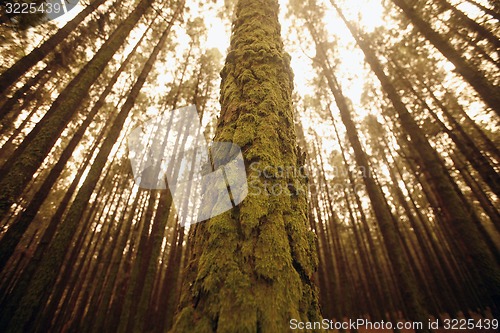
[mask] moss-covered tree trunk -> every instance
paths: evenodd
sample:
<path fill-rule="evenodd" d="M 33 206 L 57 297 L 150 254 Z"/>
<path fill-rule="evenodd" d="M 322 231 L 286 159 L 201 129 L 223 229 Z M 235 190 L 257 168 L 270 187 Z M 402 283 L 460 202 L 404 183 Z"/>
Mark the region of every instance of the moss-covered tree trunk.
<path fill-rule="evenodd" d="M 290 320 L 313 321 L 320 319 L 316 289 L 311 280 L 316 267 L 314 237 L 308 228 L 305 180 L 298 171 L 300 164 L 298 157 L 291 105 L 292 79 L 288 56 L 283 50 L 278 19 L 278 0 L 240 0 L 237 4 L 230 49 L 222 74 L 221 97 L 222 111 L 216 133 L 216 141 L 231 141 L 241 147 L 245 160 L 249 185 L 249 194 L 239 206 L 197 225 L 190 251 L 191 255 L 181 293 L 181 301 L 172 332 L 285 332 L 290 330 Z"/>

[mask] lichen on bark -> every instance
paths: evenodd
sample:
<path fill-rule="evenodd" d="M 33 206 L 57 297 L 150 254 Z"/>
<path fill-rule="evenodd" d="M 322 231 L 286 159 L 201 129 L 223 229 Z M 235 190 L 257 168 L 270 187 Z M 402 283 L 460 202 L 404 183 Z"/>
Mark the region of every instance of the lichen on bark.
<path fill-rule="evenodd" d="M 298 172 L 289 172 L 300 168 L 293 122 L 291 95 L 293 86 L 293 76 L 290 66 L 290 57 L 283 49 L 278 18 L 279 6 L 276 0 L 238 0 L 230 47 L 221 76 L 221 113 L 214 141 L 230 141 L 240 146 L 244 155 L 249 183 L 249 194 L 240 205 L 229 211 L 194 226 L 190 239 L 191 254 L 185 274 L 180 304 L 172 332 L 284 332 L 290 330 L 290 320 L 317 321 L 321 319 L 316 290 L 312 280 L 317 264 L 314 235 L 308 228 L 305 177 Z"/>

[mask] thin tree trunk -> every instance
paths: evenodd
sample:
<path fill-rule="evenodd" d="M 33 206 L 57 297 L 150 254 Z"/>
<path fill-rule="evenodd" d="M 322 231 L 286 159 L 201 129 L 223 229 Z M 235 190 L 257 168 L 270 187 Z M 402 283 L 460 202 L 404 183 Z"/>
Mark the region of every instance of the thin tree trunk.
<path fill-rule="evenodd" d="M 4 236 L 0 241 L 0 270 L 2 269 L 10 256 L 14 251 L 22 236 L 29 226 L 41 206 L 45 200 L 49 192 L 62 172 L 67 162 L 70 158 L 85 132 L 97 113 L 104 104 L 107 97 L 112 90 L 114 85 L 134 55 L 138 47 L 146 35 L 147 30 L 110 80 L 106 88 L 101 94 L 99 99 L 89 112 L 85 119 L 62 152 L 60 157 L 57 162 L 52 168 L 47 177 L 25 210 L 22 214 L 20 219 L 15 222 L 15 224 L 11 225 Z"/>
<path fill-rule="evenodd" d="M 384 90 L 391 101 L 399 117 L 402 127 L 411 138 L 413 146 L 423 167 L 424 175 L 432 187 L 432 191 L 438 199 L 446 225 L 444 229 L 448 228 L 452 232 L 453 238 L 460 242 L 467 251 L 469 259 L 466 264 L 469 268 L 478 272 L 481 277 L 477 284 L 483 296 L 486 300 L 490 299 L 491 305 L 495 307 L 500 303 L 500 269 L 493 255 L 489 249 L 475 223 L 470 208 L 465 206 L 458 193 L 456 188 L 448 174 L 435 150 L 431 146 L 422 131 L 406 108 L 391 81 L 384 72 L 380 63 L 376 57 L 374 52 L 368 44 L 342 14 L 339 8 L 332 2 L 339 14 L 349 29 L 364 53 L 367 61 L 381 83 Z"/>
<path fill-rule="evenodd" d="M 452 115 L 447 108 L 435 95 L 431 88 L 426 87 L 432 99 L 437 105 L 453 128 L 455 130 L 450 130 L 441 120 L 432 108 L 427 103 L 423 97 L 413 88 L 411 84 L 406 77 L 402 74 L 405 85 L 409 89 L 431 116 L 448 135 L 452 140 L 460 151 L 467 159 L 485 182 L 496 195 L 500 197 L 500 174 L 498 174 L 485 156 L 483 155 L 474 142 Z M 401 68 L 396 64 L 395 64 L 399 72 L 401 72 Z"/>
<path fill-rule="evenodd" d="M 489 8 L 474 0 L 467 0 L 465 1 L 471 4 L 472 4 L 481 10 L 485 13 L 489 15 L 495 19 L 500 22 L 500 12 L 498 12 Z"/>
<path fill-rule="evenodd" d="M 439 0 L 435 2 L 444 10 L 450 10 L 453 17 L 455 18 L 471 31 L 476 33 L 479 38 L 487 40 L 493 47 L 494 50 L 500 51 L 500 40 L 492 32 L 469 17 L 464 13 L 446 0 Z"/>
<path fill-rule="evenodd" d="M 54 285 L 58 273 L 64 259 L 66 250 L 71 241 L 76 230 L 82 214 L 85 210 L 112 148 L 117 140 L 129 113 L 132 108 L 139 93 L 160 51 L 166 42 L 169 30 L 166 30 L 144 66 L 128 97 L 113 124 L 99 151 L 95 160 L 90 169 L 88 175 L 77 194 L 65 218 L 61 223 L 58 232 L 50 244 L 39 265 L 34 278 L 28 287 L 13 318 L 10 322 L 8 332 L 29 324 L 33 316 L 37 313 L 49 296 L 47 290 Z M 149 2 L 145 2 L 138 6 L 144 10 L 149 6 Z"/>
<path fill-rule="evenodd" d="M 138 209 L 140 200 L 146 191 L 136 193 L 131 205 L 130 206 L 129 215 L 124 214 L 119 223 L 126 225 L 126 228 L 117 243 L 118 244 L 113 250 L 110 266 L 108 269 L 106 280 L 103 284 L 102 288 L 103 288 L 102 294 L 94 294 L 91 301 L 91 304 L 95 304 L 94 309 L 88 312 L 84 321 L 82 317 L 83 326 L 82 331 L 85 332 L 106 331 L 103 328 L 105 319 L 107 318 L 110 302 L 120 269 L 120 265 L 124 260 L 124 253 L 128 240 L 133 238 L 134 231 L 132 229 L 134 217 L 140 217 L 142 213 Z M 138 222 L 135 228 L 138 228 L 139 224 Z M 97 299 L 96 304 L 92 300 Z"/>
<path fill-rule="evenodd" d="M 341 118 L 346 128 L 348 138 L 353 148 L 356 162 L 359 169 L 363 171 L 363 180 L 374 212 L 379 226 L 383 236 L 383 240 L 392 265 L 396 274 L 400 292 L 404 295 L 410 310 L 408 314 L 411 320 L 425 322 L 427 319 L 426 309 L 419 291 L 418 283 L 412 274 L 410 266 L 404 255 L 405 250 L 401 245 L 400 239 L 392 221 L 393 217 L 385 201 L 384 196 L 380 188 L 372 177 L 369 162 L 360 142 L 357 130 L 351 115 L 351 111 L 338 83 L 329 64 L 325 50 L 322 47 L 315 30 L 310 23 L 309 28 L 315 41 L 317 53 L 320 58 L 322 69 L 340 112 Z M 426 332 L 425 328 L 422 332 Z"/>
<path fill-rule="evenodd" d="M 11 97 L 1 105 L 0 110 L 0 120 L 3 120 L 10 112 L 18 101 L 24 97 L 28 91 L 45 77 L 46 77 L 49 70 L 53 65 L 53 63 L 49 63 L 41 70 L 35 75 L 27 80 L 25 84 L 14 93 L 12 97 Z"/>
<path fill-rule="evenodd" d="M 95 0 L 87 6 L 74 18 L 41 45 L 15 63 L 15 64 L 0 75 L 0 94 L 4 94 L 7 88 L 10 86 L 26 73 L 29 69 L 35 65 L 45 57 L 77 27 L 85 18 L 106 1 L 107 0 Z"/>
<path fill-rule="evenodd" d="M 1 306 L 3 310 L 0 316 L 0 323 L 2 330 L 5 330 L 7 325 L 15 311 L 25 291 L 29 284 L 44 253 L 55 233 L 59 222 L 70 200 L 77 188 L 77 186 L 87 167 L 90 162 L 90 157 L 98 145 L 94 145 L 94 147 L 90 149 L 86 159 L 80 167 L 71 184 L 67 190 L 56 211 L 52 217 L 47 227 L 43 233 L 35 252 L 29 263 L 22 272 L 20 277 L 17 282 L 14 289 L 6 298 L 2 300 Z"/>
<path fill-rule="evenodd" d="M 6 214 L 13 203 L 18 199 L 26 185 L 31 181 L 32 177 L 47 155 L 87 94 L 89 89 L 102 72 L 115 53 L 123 44 L 132 29 L 149 8 L 154 0 L 142 0 L 133 11 L 110 36 L 93 58 L 68 85 L 54 102 L 49 110 L 37 126 L 33 129 L 13 155 L 10 160 L 6 162 L 7 168 L 3 167 L 0 171 L 0 188 L 4 188 L 0 194 L 0 218 Z"/>

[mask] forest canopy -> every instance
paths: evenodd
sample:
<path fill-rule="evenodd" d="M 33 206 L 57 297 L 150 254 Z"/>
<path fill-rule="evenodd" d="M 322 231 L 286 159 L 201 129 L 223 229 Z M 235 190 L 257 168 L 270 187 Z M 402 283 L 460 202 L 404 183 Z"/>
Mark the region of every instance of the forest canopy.
<path fill-rule="evenodd" d="M 500 135 L 500 4 L 491 0 L 232 0 L 203 2 L 183 0 L 22 0 L 5 0 L 0 3 L 0 332 L 199 332 L 378 331 L 442 332 L 458 328 L 489 333 L 498 330 L 500 315 Z"/>

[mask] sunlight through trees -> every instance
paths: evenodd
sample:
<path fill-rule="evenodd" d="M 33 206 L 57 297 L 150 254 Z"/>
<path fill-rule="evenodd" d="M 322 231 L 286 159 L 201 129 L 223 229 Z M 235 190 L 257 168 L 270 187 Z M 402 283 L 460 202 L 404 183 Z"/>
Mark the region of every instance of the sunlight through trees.
<path fill-rule="evenodd" d="M 51 22 L 42 11 L 13 13 L 11 8 L 37 6 L 48 1 L 4 1 L 0 7 L 0 272 L 0 332 L 288 332 L 302 329 L 313 332 L 377 331 L 375 326 L 396 332 L 445 332 L 455 321 L 459 327 L 484 332 L 497 332 L 500 316 L 500 138 L 498 134 L 500 107 L 500 6 L 493 0 L 370 0 L 357 2 L 341 0 L 233 0 L 201 2 L 182 0 L 82 0 L 72 11 Z M 179 186 L 181 179 L 200 182 L 200 177 L 213 181 L 202 185 L 202 206 L 194 199 L 192 186 Z M 173 110 L 195 105 L 198 118 L 178 121 Z M 208 157 L 202 164 L 199 151 L 186 149 L 205 139 Z M 131 133 L 139 133 L 141 152 L 130 149 Z M 150 167 L 138 177 L 131 157 Z M 176 208 L 177 196 L 193 198 Z M 239 146 L 241 170 L 235 169 L 237 150 Z M 166 186 L 147 188 L 147 179 Z M 210 218 L 199 222 L 195 216 L 202 213 Z M 197 128 L 196 138 L 190 136 L 189 127 Z M 355 321 L 359 327 L 341 325 Z"/>

